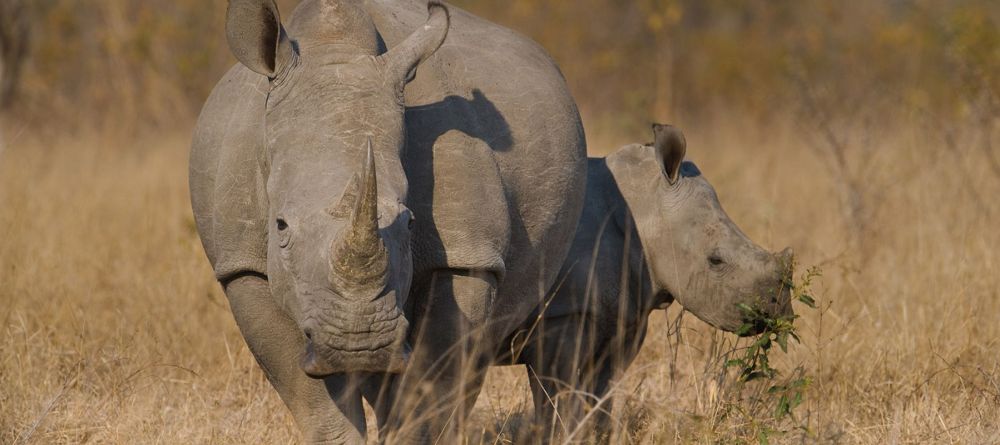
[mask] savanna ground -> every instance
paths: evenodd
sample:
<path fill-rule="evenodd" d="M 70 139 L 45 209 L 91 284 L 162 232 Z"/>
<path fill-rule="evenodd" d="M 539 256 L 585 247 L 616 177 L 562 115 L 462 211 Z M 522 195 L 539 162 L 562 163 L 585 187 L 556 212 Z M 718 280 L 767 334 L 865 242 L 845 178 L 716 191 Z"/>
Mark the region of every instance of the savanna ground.
<path fill-rule="evenodd" d="M 772 438 L 781 442 L 880 443 L 1000 443 L 1000 277 L 1000 233 L 995 226 L 1000 179 L 982 150 L 963 149 L 953 154 L 920 129 L 905 130 L 848 160 L 864 170 L 860 199 L 872 207 L 868 235 L 855 237 L 843 215 L 839 181 L 821 150 L 804 150 L 794 128 L 770 128 L 765 132 L 735 125 L 724 130 L 689 128 L 689 152 L 716 186 L 729 213 L 751 237 L 768 247 L 795 246 L 801 264 L 822 266 L 825 276 L 813 286 L 821 311 L 799 306 L 801 343 L 771 357 L 786 374 L 799 365 L 812 380 L 794 420 L 770 421 L 771 409 L 752 404 L 753 390 L 738 391 L 733 376 L 722 373 L 721 358 L 734 342 L 733 335 L 717 333 L 690 315 L 682 317 L 679 331 L 671 326 L 680 311 L 655 312 L 650 336 L 637 361 L 616 387 L 623 433 L 637 443 L 688 442 L 708 443 L 753 440 L 759 422 L 792 432 Z M 202 252 L 189 210 L 186 183 L 186 133 L 141 141 L 144 150 L 129 150 L 97 137 L 40 140 L 9 133 L 0 162 L 0 268 L 2 272 L 0 356 L 0 443 L 286 443 L 295 441 L 294 425 L 245 347 Z M 523 368 L 510 367 L 493 370 L 476 408 L 471 443 L 509 440 L 530 419 L 530 400 Z"/>
<path fill-rule="evenodd" d="M 627 7 L 596 0 L 579 9 L 574 2 L 515 1 L 509 7 L 471 0 L 455 2 L 531 35 L 553 53 L 583 110 L 591 154 L 600 155 L 626 142 L 647 141 L 649 120 L 678 123 L 687 135 L 690 156 L 715 186 L 727 211 L 751 238 L 769 249 L 795 248 L 800 274 L 813 265 L 824 271 L 811 287 L 820 309 L 796 306 L 801 343 L 771 354 L 772 364 L 789 379 L 797 368 L 811 381 L 792 417 L 774 418 L 776 398 L 759 385 L 741 385 L 723 365 L 741 339 L 715 331 L 677 307 L 654 313 L 650 334 L 637 361 L 616 385 L 616 439 L 633 443 L 756 443 L 766 431 L 771 443 L 1000 443 L 1000 167 L 1000 18 L 1000 8 L 988 1 L 856 3 L 849 7 L 808 2 L 775 2 L 769 6 L 734 6 L 727 2 L 639 1 Z M 296 443 L 297 429 L 246 348 L 202 251 L 191 216 L 187 188 L 187 152 L 193 115 L 228 60 L 221 31 L 222 2 L 201 12 L 203 2 L 110 0 L 96 3 L 83 15 L 74 1 L 28 2 L 36 27 L 18 99 L 0 103 L 7 117 L 0 128 L 0 443 Z M 523 367 L 493 368 L 480 397 L 467 435 L 469 443 L 509 443 L 527 431 L 532 409 Z"/>

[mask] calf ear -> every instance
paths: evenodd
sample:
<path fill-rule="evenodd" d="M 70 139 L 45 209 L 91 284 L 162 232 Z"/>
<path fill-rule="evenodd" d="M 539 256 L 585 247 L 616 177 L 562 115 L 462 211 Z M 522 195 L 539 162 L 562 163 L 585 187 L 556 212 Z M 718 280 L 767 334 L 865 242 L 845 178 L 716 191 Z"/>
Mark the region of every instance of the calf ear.
<path fill-rule="evenodd" d="M 228 43 L 232 53 L 241 63 L 254 72 L 273 78 L 292 58 L 292 46 L 281 24 L 278 9 L 273 0 L 231 0 L 227 10 L 226 31 Z"/>
<path fill-rule="evenodd" d="M 677 128 L 671 125 L 663 124 L 653 124 L 652 128 L 654 135 L 654 147 L 659 161 L 670 184 L 676 183 L 679 178 L 681 164 L 684 159 L 686 152 L 686 141 L 682 132 Z"/>

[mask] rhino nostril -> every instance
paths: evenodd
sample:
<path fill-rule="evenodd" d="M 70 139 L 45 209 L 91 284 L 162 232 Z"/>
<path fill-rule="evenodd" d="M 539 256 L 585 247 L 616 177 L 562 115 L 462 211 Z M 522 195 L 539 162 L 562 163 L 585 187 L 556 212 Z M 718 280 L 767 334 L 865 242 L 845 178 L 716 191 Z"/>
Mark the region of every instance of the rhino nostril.
<path fill-rule="evenodd" d="M 311 342 L 312 340 L 312 333 L 313 333 L 311 329 L 305 329 L 304 332 L 305 336 L 307 339 L 307 340 Z"/>

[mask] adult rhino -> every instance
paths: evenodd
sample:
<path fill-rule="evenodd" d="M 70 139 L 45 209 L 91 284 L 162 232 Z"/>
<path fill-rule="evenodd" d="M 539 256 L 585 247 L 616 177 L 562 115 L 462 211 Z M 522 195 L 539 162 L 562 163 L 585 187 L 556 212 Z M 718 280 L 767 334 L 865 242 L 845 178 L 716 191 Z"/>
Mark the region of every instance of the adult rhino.
<path fill-rule="evenodd" d="M 790 248 L 776 254 L 765 251 L 748 238 L 725 213 L 713 188 L 693 163 L 684 161 L 687 144 L 681 131 L 674 126 L 653 124 L 654 143 L 626 145 L 605 158 L 589 158 L 585 203 L 572 247 L 550 300 L 509 340 L 520 353 L 515 360 L 528 366 L 538 424 L 547 428 L 544 438 L 577 432 L 583 419 L 590 418 L 600 432 L 608 427 L 610 404 L 606 401 L 590 415 L 585 411 L 605 398 L 612 379 L 621 374 L 634 359 L 644 339 L 651 310 L 667 308 L 674 300 L 710 326 L 736 333 L 750 319 L 737 305 L 746 304 L 773 318 L 792 316 L 788 279 L 791 273 L 792 255 Z"/>
<path fill-rule="evenodd" d="M 298 424 L 307 442 L 363 443 L 366 435 L 362 396 L 375 405 L 383 438 L 421 442 L 437 439 L 460 423 L 478 392 L 493 349 L 529 315 L 553 281 L 569 246 L 581 208 L 585 175 L 585 142 L 578 111 L 555 64 L 540 47 L 520 35 L 459 10 L 420 0 L 303 0 L 284 28 L 273 0 L 231 0 L 227 14 L 227 38 L 238 63 L 218 84 L 204 106 L 193 139 L 190 166 L 191 201 L 203 245 L 249 347 Z"/>

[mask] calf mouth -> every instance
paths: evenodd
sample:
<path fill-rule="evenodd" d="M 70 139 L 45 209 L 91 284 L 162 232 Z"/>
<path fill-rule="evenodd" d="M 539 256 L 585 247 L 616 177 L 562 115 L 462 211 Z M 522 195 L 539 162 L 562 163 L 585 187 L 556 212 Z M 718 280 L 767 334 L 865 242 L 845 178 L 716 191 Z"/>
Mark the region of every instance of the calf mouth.
<path fill-rule="evenodd" d="M 743 320 L 743 326 L 735 333 L 740 337 L 751 337 L 756 336 L 766 331 L 767 327 L 767 322 L 761 318 L 745 318 Z"/>
<path fill-rule="evenodd" d="M 789 319 L 790 313 L 782 308 L 775 306 L 776 298 L 773 297 L 771 305 L 763 305 L 758 302 L 747 304 L 738 304 L 737 307 L 741 314 L 741 326 L 733 332 L 740 337 L 750 337 L 759 335 L 766 332 L 778 322 Z"/>

